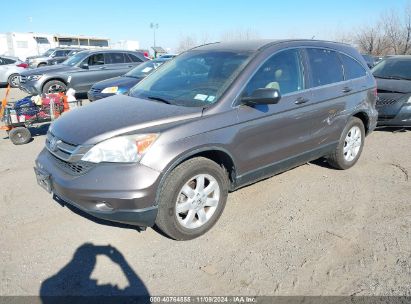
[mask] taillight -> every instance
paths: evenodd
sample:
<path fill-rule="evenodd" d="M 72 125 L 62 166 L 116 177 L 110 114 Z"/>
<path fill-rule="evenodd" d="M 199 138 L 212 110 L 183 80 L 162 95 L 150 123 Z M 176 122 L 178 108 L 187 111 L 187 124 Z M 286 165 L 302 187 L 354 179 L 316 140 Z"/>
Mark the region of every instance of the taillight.
<path fill-rule="evenodd" d="M 28 64 L 23 62 L 23 63 L 18 64 L 17 67 L 26 68 L 28 68 L 29 65 Z"/>

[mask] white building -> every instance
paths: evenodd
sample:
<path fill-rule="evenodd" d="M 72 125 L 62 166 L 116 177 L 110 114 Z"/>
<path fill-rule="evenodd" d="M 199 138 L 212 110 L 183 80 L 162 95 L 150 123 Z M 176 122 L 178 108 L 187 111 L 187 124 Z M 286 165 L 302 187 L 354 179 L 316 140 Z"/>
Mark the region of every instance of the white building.
<path fill-rule="evenodd" d="M 112 48 L 117 49 L 132 50 L 136 50 L 140 49 L 140 46 L 139 41 L 133 40 L 120 40 L 112 44 Z"/>
<path fill-rule="evenodd" d="M 6 55 L 18 57 L 24 61 L 28 56 L 43 54 L 47 49 L 57 47 L 72 47 L 97 48 L 95 47 L 109 48 L 110 40 L 106 38 L 66 35 L 35 33 L 25 33 L 10 32 L 6 33 L 0 34 L 0 55 Z"/>

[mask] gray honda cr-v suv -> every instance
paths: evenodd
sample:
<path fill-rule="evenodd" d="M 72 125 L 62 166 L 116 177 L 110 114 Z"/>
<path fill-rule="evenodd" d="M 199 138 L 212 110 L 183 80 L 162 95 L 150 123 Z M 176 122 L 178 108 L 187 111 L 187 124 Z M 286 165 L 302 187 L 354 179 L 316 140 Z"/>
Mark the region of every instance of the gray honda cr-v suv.
<path fill-rule="evenodd" d="M 35 169 L 38 183 L 66 203 L 98 218 L 145 227 L 155 225 L 172 238 L 180 240 L 192 239 L 203 234 L 215 224 L 223 211 L 229 192 L 243 186 L 325 155 L 331 165 L 339 169 L 348 169 L 356 163 L 361 154 L 365 138 L 376 126 L 376 88 L 375 81 L 361 55 L 349 45 L 311 40 L 283 40 L 279 41 L 252 41 L 236 43 L 215 43 L 195 48 L 180 55 L 168 64 L 163 66 L 132 88 L 128 96 L 114 96 L 67 113 L 53 123 L 47 135 L 46 147 L 37 158 Z"/>

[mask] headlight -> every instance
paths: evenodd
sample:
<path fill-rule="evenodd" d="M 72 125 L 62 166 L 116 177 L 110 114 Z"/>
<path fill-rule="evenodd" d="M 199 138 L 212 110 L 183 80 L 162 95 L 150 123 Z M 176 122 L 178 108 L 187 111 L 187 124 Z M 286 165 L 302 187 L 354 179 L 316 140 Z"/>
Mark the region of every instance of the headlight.
<path fill-rule="evenodd" d="M 118 91 L 118 86 L 114 86 L 112 87 L 108 87 L 104 89 L 103 89 L 101 93 L 106 94 L 113 93 L 117 93 Z"/>
<path fill-rule="evenodd" d="M 107 162 L 120 162 L 127 163 L 138 162 L 147 150 L 157 138 L 159 134 L 141 134 L 139 135 L 121 136 L 109 139 L 97 144 L 88 151 L 82 158 L 82 160 L 94 163 Z"/>
<path fill-rule="evenodd" d="M 40 79 L 43 75 L 29 75 L 31 76 L 27 76 L 27 80 L 31 81 L 35 81 Z"/>

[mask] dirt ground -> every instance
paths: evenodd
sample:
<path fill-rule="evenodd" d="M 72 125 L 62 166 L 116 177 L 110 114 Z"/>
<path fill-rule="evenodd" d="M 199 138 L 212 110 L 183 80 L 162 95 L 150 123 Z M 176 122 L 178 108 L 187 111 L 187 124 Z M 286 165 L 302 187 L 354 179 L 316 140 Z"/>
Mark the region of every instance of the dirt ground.
<path fill-rule="evenodd" d="M 30 144 L 14 147 L 4 131 L 0 131 L 0 295 L 97 294 L 117 293 L 122 294 L 181 295 L 411 295 L 411 132 L 376 131 L 367 137 L 363 154 L 356 166 L 346 171 L 333 170 L 320 161 L 304 165 L 230 194 L 225 211 L 216 226 L 204 236 L 189 242 L 178 242 L 168 239 L 151 229 L 141 233 L 126 227 L 114 227 L 94 222 L 62 207 L 37 185 L 33 171 L 34 160 L 44 145 L 44 128 L 33 132 L 38 134 Z M 16 99 L 24 95 L 14 89 L 11 96 Z M 0 89 L 0 99 L 4 94 L 4 89 Z"/>

